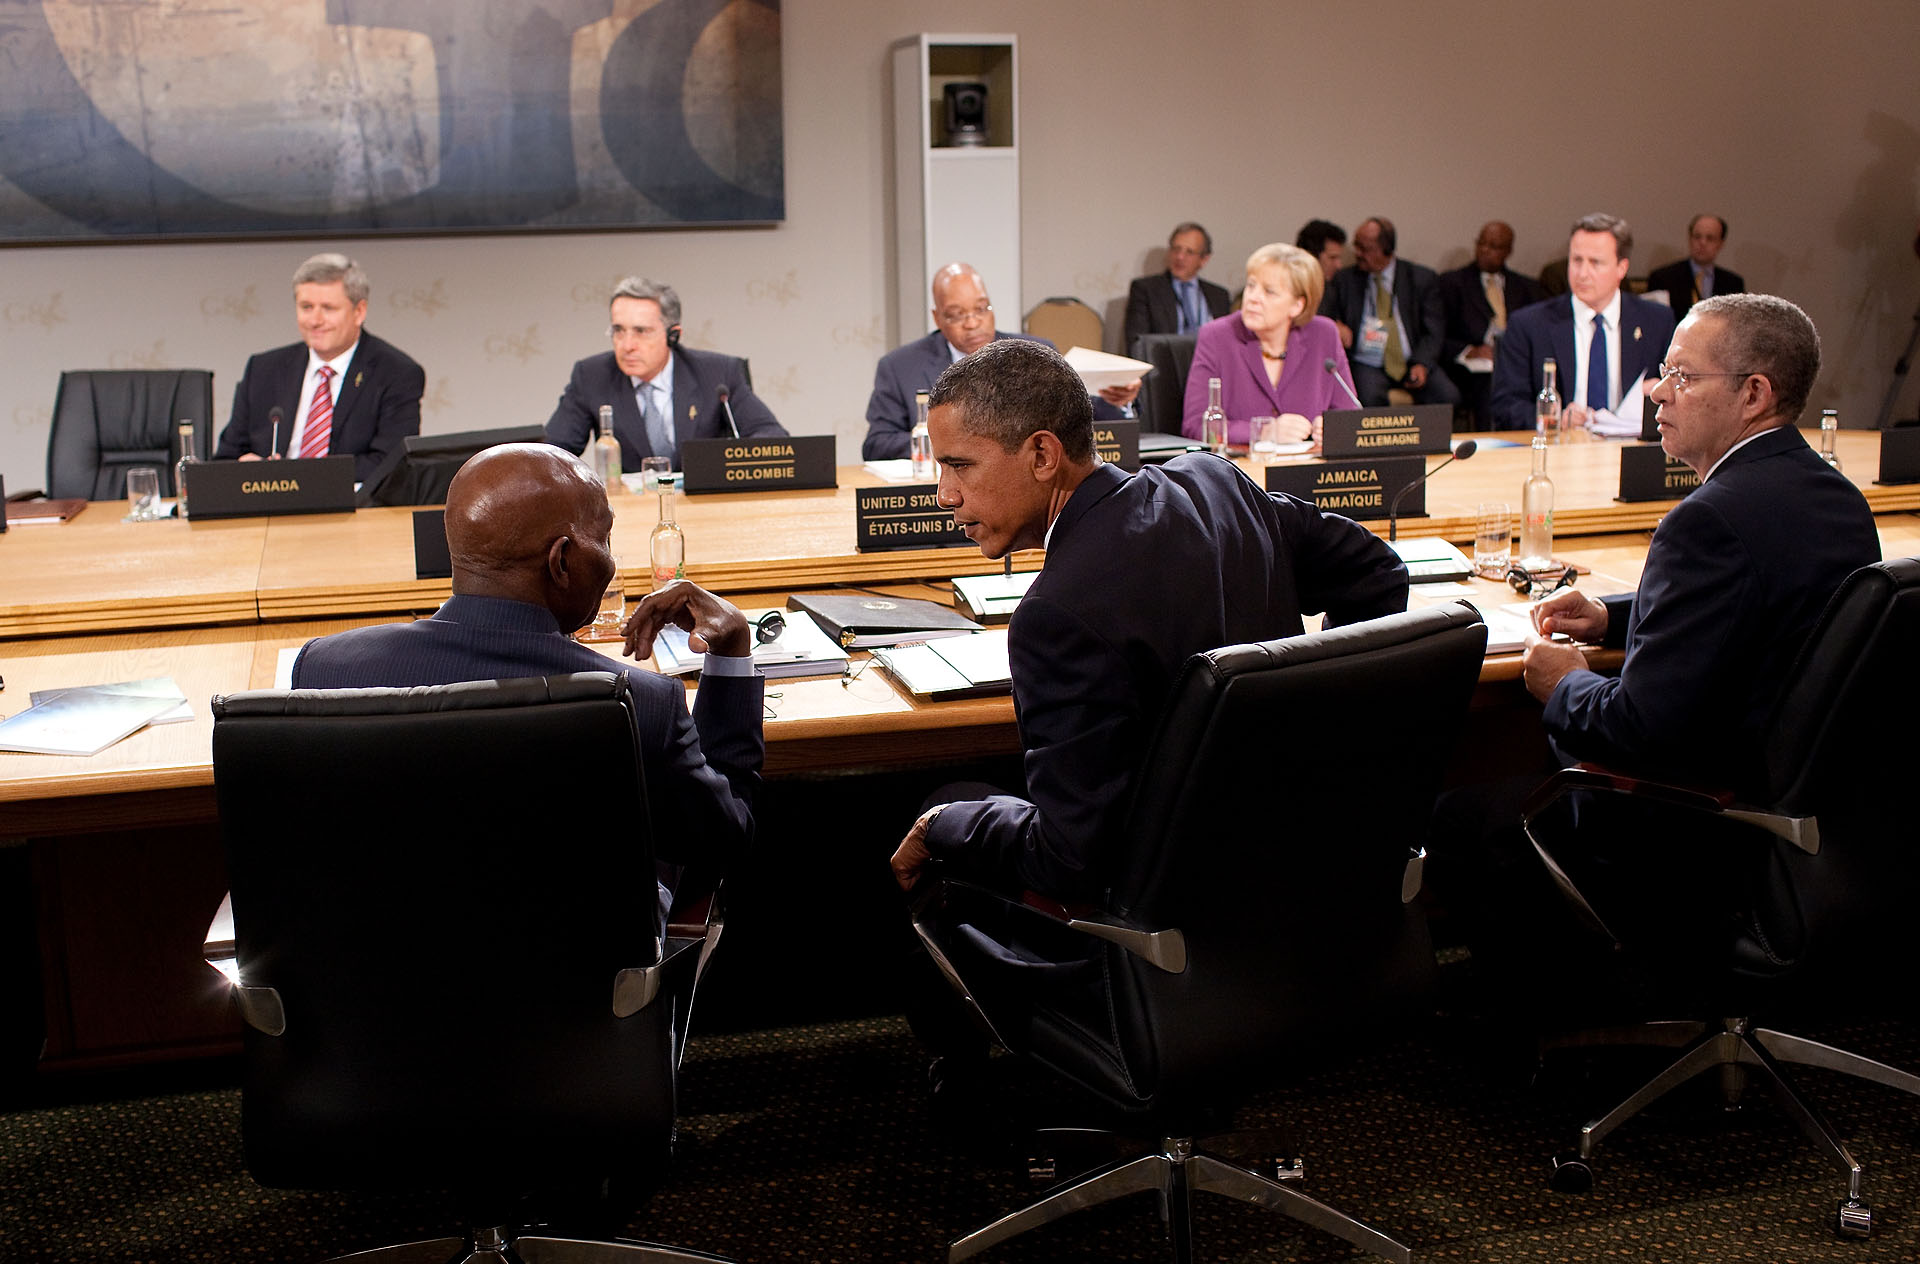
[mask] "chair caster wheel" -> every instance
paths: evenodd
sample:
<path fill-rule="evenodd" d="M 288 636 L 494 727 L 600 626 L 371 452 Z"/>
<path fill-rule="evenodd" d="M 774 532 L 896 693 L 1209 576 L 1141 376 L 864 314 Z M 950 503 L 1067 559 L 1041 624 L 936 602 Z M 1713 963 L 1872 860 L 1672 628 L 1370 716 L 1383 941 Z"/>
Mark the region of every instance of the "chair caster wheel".
<path fill-rule="evenodd" d="M 1589 1192 L 1593 1184 L 1592 1170 L 1588 1162 L 1577 1157 L 1561 1155 L 1553 1157 L 1550 1183 L 1553 1188 L 1563 1193 L 1582 1194 Z"/>
<path fill-rule="evenodd" d="M 1843 1238 L 1865 1239 L 1871 1236 L 1873 1224 L 1872 1212 L 1868 1204 L 1849 1198 L 1838 1204 L 1835 1226 L 1837 1235 Z"/>

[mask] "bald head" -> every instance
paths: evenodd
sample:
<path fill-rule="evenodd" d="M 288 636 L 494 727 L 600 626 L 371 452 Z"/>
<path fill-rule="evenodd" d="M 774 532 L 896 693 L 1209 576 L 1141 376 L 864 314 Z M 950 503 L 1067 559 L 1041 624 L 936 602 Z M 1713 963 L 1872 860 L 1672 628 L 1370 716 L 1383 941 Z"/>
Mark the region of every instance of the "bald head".
<path fill-rule="evenodd" d="M 995 338 L 995 321 L 983 279 L 972 266 L 963 262 L 953 262 L 935 272 L 932 282 L 933 313 L 936 326 L 962 355 L 970 354 Z"/>
<path fill-rule="evenodd" d="M 614 569 L 609 540 L 612 518 L 604 488 L 581 461 L 558 448 L 541 443 L 500 445 L 483 451 L 466 462 L 449 486 L 445 520 L 455 594 L 500 597 L 540 605 L 552 611 L 563 631 L 571 632 L 591 620 Z"/>

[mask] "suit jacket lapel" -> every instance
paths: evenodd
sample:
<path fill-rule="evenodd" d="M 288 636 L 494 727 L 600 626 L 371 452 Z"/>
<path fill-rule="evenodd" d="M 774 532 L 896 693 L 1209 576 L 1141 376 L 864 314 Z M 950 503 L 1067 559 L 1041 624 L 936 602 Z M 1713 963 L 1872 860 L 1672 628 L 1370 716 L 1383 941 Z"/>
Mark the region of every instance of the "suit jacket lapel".
<path fill-rule="evenodd" d="M 343 434 L 352 422 L 355 408 L 360 398 L 363 379 L 367 376 L 375 359 L 365 335 L 363 335 L 346 368 L 340 390 L 335 400 L 331 432 L 337 436 Z"/>
<path fill-rule="evenodd" d="M 1577 359 L 1574 345 L 1575 329 L 1572 296 L 1567 296 L 1557 309 L 1552 338 L 1558 369 L 1558 389 L 1563 407 L 1578 402 L 1572 398 L 1577 376 Z"/>
<path fill-rule="evenodd" d="M 702 383 L 689 358 L 679 353 L 677 349 L 672 352 L 674 371 L 673 411 L 672 427 L 676 442 L 702 437 L 699 426 L 699 409 L 703 406 L 711 408 L 715 405 L 707 396 Z"/>
<path fill-rule="evenodd" d="M 1647 371 L 1645 346 L 1646 336 L 1638 306 L 1623 290 L 1622 299 L 1618 390 L 1623 398 L 1634 380 Z"/>
<path fill-rule="evenodd" d="M 1180 319 L 1180 307 L 1178 293 L 1170 274 L 1164 272 L 1156 279 L 1157 283 L 1153 288 L 1155 303 L 1160 309 L 1156 314 L 1157 322 L 1172 330 L 1178 330 Z"/>

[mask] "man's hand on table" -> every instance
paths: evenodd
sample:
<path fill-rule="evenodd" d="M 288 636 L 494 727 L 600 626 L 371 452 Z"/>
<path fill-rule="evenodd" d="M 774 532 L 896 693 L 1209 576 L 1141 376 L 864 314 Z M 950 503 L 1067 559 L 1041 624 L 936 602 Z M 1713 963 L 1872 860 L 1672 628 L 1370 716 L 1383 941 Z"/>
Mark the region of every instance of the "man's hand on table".
<path fill-rule="evenodd" d="M 745 657 L 752 653 L 752 637 L 745 615 L 731 603 L 686 580 L 676 580 L 640 599 L 623 626 L 624 650 L 629 657 L 650 657 L 655 638 L 666 625 L 675 624 L 689 633 L 689 646 L 696 652 L 731 657 Z"/>

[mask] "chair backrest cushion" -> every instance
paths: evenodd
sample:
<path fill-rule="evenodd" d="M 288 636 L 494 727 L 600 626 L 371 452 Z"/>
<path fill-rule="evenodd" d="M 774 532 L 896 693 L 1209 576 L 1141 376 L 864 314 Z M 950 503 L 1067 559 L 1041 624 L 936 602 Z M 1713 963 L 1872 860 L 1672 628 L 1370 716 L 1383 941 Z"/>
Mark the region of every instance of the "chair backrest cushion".
<path fill-rule="evenodd" d="M 1051 340 L 1062 352 L 1074 346 L 1080 346 L 1097 351 L 1103 348 L 1104 326 L 1099 314 L 1079 299 L 1067 297 L 1051 297 L 1043 300 L 1028 313 L 1023 324 L 1023 331 Z"/>
<path fill-rule="evenodd" d="M 124 497 L 127 468 L 147 464 L 161 469 L 162 495 L 174 496 L 174 465 L 178 459 L 177 428 L 181 420 L 193 421 L 196 457 L 207 458 L 211 434 L 212 372 L 203 370 L 133 370 L 125 371 L 69 371 L 61 374 L 49 441 L 47 483 L 49 496 L 110 500 Z"/>
<path fill-rule="evenodd" d="M 243 1129 L 250 1171 L 267 1184 L 314 1187 L 389 1184 L 515 1188 L 578 1175 L 642 1172 L 664 1160 L 674 1112 L 665 1004 L 617 1020 L 610 1005 L 616 972 L 656 961 L 657 901 L 640 760 L 624 674 L 589 675 L 405 689 L 267 692 L 216 699 L 213 755 L 243 983 L 278 990 L 287 1021 L 281 1036 L 249 1030 Z"/>
<path fill-rule="evenodd" d="M 1128 354 L 1133 358 L 1152 364 L 1155 370 L 1146 375 L 1136 407 L 1143 431 L 1174 434 L 1181 432 L 1185 390 L 1196 343 L 1194 335 L 1164 334 L 1145 334 L 1135 338 Z"/>
<path fill-rule="evenodd" d="M 1179 678 L 1136 794 L 1126 857 L 1114 870 L 1127 876 L 1110 901 L 1114 911 L 1148 926 L 1180 928 L 1187 940 L 1188 969 L 1173 975 L 1113 949 L 1106 954 L 1120 1072 L 1142 1098 L 1218 1097 L 1233 1079 L 1269 1082 L 1275 1054 L 1289 1046 L 1337 1046 L 1428 1005 L 1434 965 L 1423 916 L 1401 898 L 1409 855 L 1420 845 L 1485 655 L 1486 628 L 1472 607 L 1454 604 L 1194 657 Z"/>

